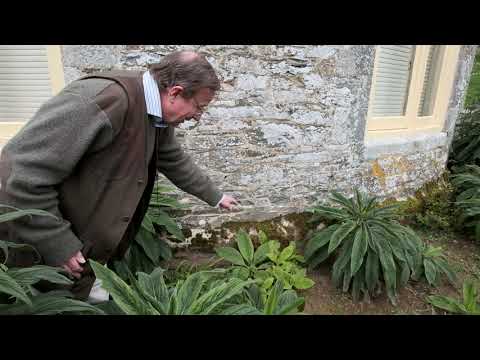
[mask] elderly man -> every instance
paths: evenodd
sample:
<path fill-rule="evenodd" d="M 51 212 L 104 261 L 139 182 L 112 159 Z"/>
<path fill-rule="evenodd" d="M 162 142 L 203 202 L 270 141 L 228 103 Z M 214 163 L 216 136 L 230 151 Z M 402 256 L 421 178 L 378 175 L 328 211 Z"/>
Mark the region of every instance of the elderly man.
<path fill-rule="evenodd" d="M 71 289 L 77 298 L 87 299 L 95 280 L 92 270 L 84 263 L 90 258 L 103 263 L 122 256 L 137 233 L 148 206 L 157 171 L 163 174 L 178 187 L 213 206 L 229 209 L 239 203 L 232 197 L 222 193 L 181 148 L 175 137 L 175 127 L 189 119 L 198 120 L 221 86 L 213 68 L 201 54 L 183 51 L 167 55 L 158 64 L 153 64 L 147 72 L 116 71 L 93 74 L 74 81 L 43 105 L 35 115 L 3 149 L 0 158 L 0 203 L 24 209 L 31 208 L 46 210 L 57 216 L 59 220 L 39 216 L 17 220 L 13 229 L 14 241 L 31 244 L 37 249 L 46 265 L 61 266 L 77 279 Z M 30 266 L 30 259 L 18 254 L 12 258 L 17 266 Z"/>

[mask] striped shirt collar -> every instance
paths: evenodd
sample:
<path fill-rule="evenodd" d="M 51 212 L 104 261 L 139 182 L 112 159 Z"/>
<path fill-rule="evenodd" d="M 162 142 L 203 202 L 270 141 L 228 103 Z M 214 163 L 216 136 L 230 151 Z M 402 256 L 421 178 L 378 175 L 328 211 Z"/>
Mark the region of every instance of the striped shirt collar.
<path fill-rule="evenodd" d="M 146 71 L 143 75 L 143 83 L 147 113 L 153 117 L 155 127 L 165 127 L 169 126 L 163 121 L 159 89 L 157 83 L 151 75 L 149 71 Z"/>

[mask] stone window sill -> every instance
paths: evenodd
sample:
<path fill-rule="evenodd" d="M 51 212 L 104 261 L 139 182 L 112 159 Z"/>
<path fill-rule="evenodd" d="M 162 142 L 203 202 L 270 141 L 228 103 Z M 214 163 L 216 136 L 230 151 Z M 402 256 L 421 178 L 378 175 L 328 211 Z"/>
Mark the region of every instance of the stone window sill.
<path fill-rule="evenodd" d="M 442 132 L 429 130 L 421 130 L 423 131 L 407 132 L 383 133 L 380 135 L 367 135 L 365 142 L 366 150 L 366 159 L 369 160 L 376 159 L 382 156 L 400 154 L 409 154 L 428 151 L 440 147 L 447 145 L 447 136 L 446 132 Z"/>

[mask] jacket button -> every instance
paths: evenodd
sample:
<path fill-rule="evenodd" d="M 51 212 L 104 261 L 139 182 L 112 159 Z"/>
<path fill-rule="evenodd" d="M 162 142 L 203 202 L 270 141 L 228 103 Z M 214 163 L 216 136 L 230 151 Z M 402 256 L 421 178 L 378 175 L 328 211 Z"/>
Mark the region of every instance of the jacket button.
<path fill-rule="evenodd" d="M 131 217 L 125 216 L 123 218 L 122 216 L 122 221 L 127 222 L 131 219 L 129 218 Z"/>
<path fill-rule="evenodd" d="M 143 179 L 138 179 L 137 182 L 138 185 L 142 185 L 144 183 Z"/>

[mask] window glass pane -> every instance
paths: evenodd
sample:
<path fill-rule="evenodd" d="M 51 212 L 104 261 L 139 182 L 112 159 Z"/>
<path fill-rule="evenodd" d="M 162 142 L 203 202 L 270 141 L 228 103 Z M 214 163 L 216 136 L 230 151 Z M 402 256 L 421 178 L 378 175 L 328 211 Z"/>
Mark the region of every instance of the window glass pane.
<path fill-rule="evenodd" d="M 426 65 L 426 68 L 423 86 L 418 112 L 418 116 L 431 116 L 433 113 L 434 105 L 440 76 L 441 68 L 445 50 L 445 46 L 441 45 L 436 45 L 430 47 Z"/>

